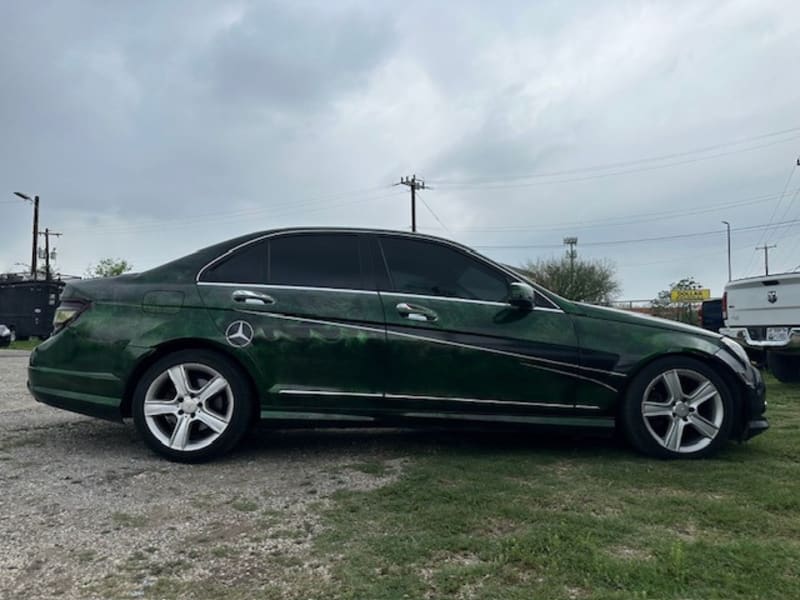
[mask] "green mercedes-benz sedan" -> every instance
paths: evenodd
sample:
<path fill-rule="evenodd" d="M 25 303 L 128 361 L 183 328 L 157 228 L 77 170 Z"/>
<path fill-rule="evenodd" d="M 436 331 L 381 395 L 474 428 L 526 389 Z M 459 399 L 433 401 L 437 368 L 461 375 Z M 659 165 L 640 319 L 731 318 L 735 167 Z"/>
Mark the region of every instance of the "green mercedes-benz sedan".
<path fill-rule="evenodd" d="M 421 424 L 534 425 L 620 429 L 638 450 L 657 457 L 706 457 L 731 439 L 744 440 L 767 429 L 762 378 L 738 343 L 702 329 L 631 313 L 567 301 L 462 245 L 429 236 L 381 230 L 311 228 L 264 231 L 223 242 L 143 273 L 68 284 L 54 318 L 54 335 L 31 352 L 28 385 L 35 399 L 60 408 L 111 419 L 132 418 L 149 447 L 170 459 L 191 462 L 210 459 L 231 449 L 257 419 L 276 425 L 417 425 Z"/>

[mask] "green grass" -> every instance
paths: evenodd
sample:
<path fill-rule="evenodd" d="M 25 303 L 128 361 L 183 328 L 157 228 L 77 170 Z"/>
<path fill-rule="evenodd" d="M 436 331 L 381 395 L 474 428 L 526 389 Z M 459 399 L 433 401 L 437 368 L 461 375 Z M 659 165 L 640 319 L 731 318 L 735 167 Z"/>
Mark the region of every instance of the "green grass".
<path fill-rule="evenodd" d="M 147 522 L 146 516 L 140 515 L 136 515 L 118 511 L 111 514 L 111 519 L 113 524 L 123 527 L 132 527 L 136 528 L 145 526 Z"/>
<path fill-rule="evenodd" d="M 7 349 L 16 350 L 24 350 L 29 351 L 34 349 L 42 341 L 38 339 L 32 338 L 24 341 L 18 340 L 13 342 L 6 348 L 0 348 L 0 351 Z"/>
<path fill-rule="evenodd" d="M 258 510 L 259 506 L 257 502 L 246 498 L 240 498 L 236 497 L 230 501 L 231 507 L 238 511 L 243 512 L 252 512 Z"/>
<path fill-rule="evenodd" d="M 536 440 L 536 434 L 507 436 L 440 435 L 412 443 L 415 456 L 398 481 L 370 492 L 341 492 L 324 515 L 325 533 L 317 540 L 315 550 L 321 557 L 332 557 L 333 579 L 326 594 L 332 598 L 496 598 L 511 599 L 714 598 L 800 598 L 800 387 L 769 381 L 769 414 L 773 429 L 743 445 L 729 444 L 717 458 L 701 461 L 657 461 L 640 457 L 620 443 L 601 440 Z"/>

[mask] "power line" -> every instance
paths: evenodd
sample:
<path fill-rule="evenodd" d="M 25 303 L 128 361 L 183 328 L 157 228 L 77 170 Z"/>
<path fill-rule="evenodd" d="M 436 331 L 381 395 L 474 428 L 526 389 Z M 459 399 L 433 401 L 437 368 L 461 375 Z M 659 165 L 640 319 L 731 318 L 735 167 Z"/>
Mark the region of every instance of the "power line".
<path fill-rule="evenodd" d="M 206 213 L 192 217 L 154 220 L 127 226 L 113 226 L 98 232 L 96 225 L 92 226 L 88 225 L 70 228 L 71 234 L 77 231 L 92 234 L 117 233 L 155 229 L 192 226 L 211 221 L 216 223 L 223 222 L 233 222 L 245 219 L 250 219 L 258 215 L 268 213 L 271 218 L 299 212 L 321 210 L 357 203 L 397 196 L 398 192 L 387 195 L 356 198 L 347 202 L 331 204 L 327 202 L 333 198 L 339 198 L 348 194 L 339 194 L 327 198 L 314 200 L 288 202 L 263 208 L 213 213 Z M 374 189 L 388 190 L 390 186 L 382 186 Z"/>
<path fill-rule="evenodd" d="M 713 154 L 706 156 L 662 164 L 583 176 L 581 177 L 565 178 L 548 181 L 530 181 L 519 183 L 491 183 L 487 184 L 453 183 L 447 183 L 443 181 L 433 180 L 439 186 L 443 186 L 448 190 L 470 191 L 500 189 L 533 187 L 585 181 L 602 178 L 661 169 L 708 160 L 716 158 L 740 153 L 753 151 L 800 139 L 800 135 L 796 135 L 789 138 L 747 148 Z M 547 177 L 549 175 L 530 175 L 528 179 Z M 497 182 L 505 181 L 505 179 L 493 179 Z"/>
<path fill-rule="evenodd" d="M 787 129 L 720 143 L 686 151 L 618 162 L 546 173 L 542 173 L 507 175 L 499 178 L 503 180 L 569 175 L 587 171 L 604 170 L 657 161 L 704 153 L 724 147 L 731 146 L 800 131 L 800 126 Z M 432 180 L 433 183 L 441 184 L 492 181 L 497 181 L 498 177 L 490 178 L 472 178 L 454 181 L 442 180 Z"/>
<path fill-rule="evenodd" d="M 739 200 L 717 204 L 702 208 L 691 210 L 660 211 L 637 214 L 628 219 L 621 219 L 617 218 L 553 223 L 545 225 L 523 225 L 476 228 L 469 227 L 463 228 L 456 228 L 455 231 L 466 232 L 504 232 L 527 231 L 544 231 L 557 230 L 565 228 L 580 229 L 585 229 L 629 225 L 663 220 L 667 218 L 679 218 L 712 212 L 724 209 L 736 208 L 765 202 L 777 198 L 778 193 L 764 196 L 757 196 Z M 796 191 L 800 193 L 800 187 Z"/>
<path fill-rule="evenodd" d="M 794 203 L 797 198 L 799 190 L 795 190 L 794 194 L 789 193 L 790 197 L 786 207 L 778 220 L 782 220 L 781 221 L 785 219 L 789 213 Z M 795 166 L 800 166 L 800 158 L 798 158 Z M 773 241 L 774 235 L 770 235 L 769 241 Z M 791 173 L 794 174 L 794 168 Z"/>
<path fill-rule="evenodd" d="M 726 229 L 699 232 L 642 238 L 591 242 L 582 242 L 581 246 L 608 246 L 650 242 L 657 241 L 664 241 L 726 234 Z M 525 245 L 489 245 L 473 246 L 477 249 L 547 249 L 558 248 L 562 245 L 556 244 L 529 244 Z M 736 228 L 732 228 L 732 231 L 740 232 L 751 231 L 762 229 L 769 227 L 783 227 L 800 223 L 800 219 L 795 219 L 781 223 L 771 224 L 763 224 Z"/>
<path fill-rule="evenodd" d="M 789 250 L 787 254 L 790 258 L 795 255 L 796 250 L 798 249 L 798 245 L 800 245 L 800 236 L 795 236 L 794 242 Z M 800 190 L 796 191 L 792 201 L 796 198 Z M 775 241 L 774 238 L 769 241 Z M 794 264 L 794 261 L 791 263 Z"/>
<path fill-rule="evenodd" d="M 789 173 L 778 199 L 778 201 L 774 207 L 769 219 L 769 223 L 773 220 L 781 203 L 791 181 L 795 170 L 796 165 L 793 164 L 790 168 Z M 749 274 L 750 272 L 751 265 L 755 256 L 755 249 L 748 263 L 746 273 Z M 767 231 L 763 231 L 759 238 L 757 245 L 764 241 Z"/>
<path fill-rule="evenodd" d="M 441 226 L 447 233 L 452 234 L 450 230 L 442 221 L 426 201 L 422 195 L 420 195 L 420 199 L 425 206 L 431 214 Z"/>

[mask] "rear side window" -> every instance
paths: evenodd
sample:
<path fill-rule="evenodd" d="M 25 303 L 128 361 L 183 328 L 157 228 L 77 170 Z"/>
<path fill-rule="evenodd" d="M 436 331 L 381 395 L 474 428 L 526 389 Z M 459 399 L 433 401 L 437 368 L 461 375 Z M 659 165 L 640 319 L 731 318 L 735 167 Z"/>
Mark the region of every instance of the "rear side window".
<path fill-rule="evenodd" d="M 209 267 L 204 273 L 202 279 L 209 282 L 218 282 L 252 284 L 261 284 L 266 283 L 267 247 L 265 240 L 248 245 L 237 251 L 229 257 L 222 260 Z"/>
<path fill-rule="evenodd" d="M 355 289 L 364 289 L 359 248 L 359 237 L 354 234 L 296 234 L 273 238 L 269 241 L 269 268 L 268 279 L 270 284 Z"/>
<path fill-rule="evenodd" d="M 410 239 L 385 237 L 380 239 L 394 291 L 407 293 L 499 302 L 505 301 L 508 296 L 508 278 L 484 263 L 452 248 L 431 242 Z"/>

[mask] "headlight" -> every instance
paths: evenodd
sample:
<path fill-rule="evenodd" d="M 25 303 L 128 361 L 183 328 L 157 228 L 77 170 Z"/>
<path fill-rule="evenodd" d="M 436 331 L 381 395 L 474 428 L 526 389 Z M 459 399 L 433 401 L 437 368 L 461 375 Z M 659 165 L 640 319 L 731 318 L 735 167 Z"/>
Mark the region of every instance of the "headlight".
<path fill-rule="evenodd" d="M 738 358 L 745 364 L 749 364 L 750 360 L 746 352 L 742 346 L 737 342 L 727 337 L 722 337 L 721 340 L 724 345 Z"/>
<path fill-rule="evenodd" d="M 74 321 L 89 307 L 88 303 L 81 301 L 72 301 L 63 301 L 55 310 L 53 321 L 54 333 L 56 333 Z"/>

